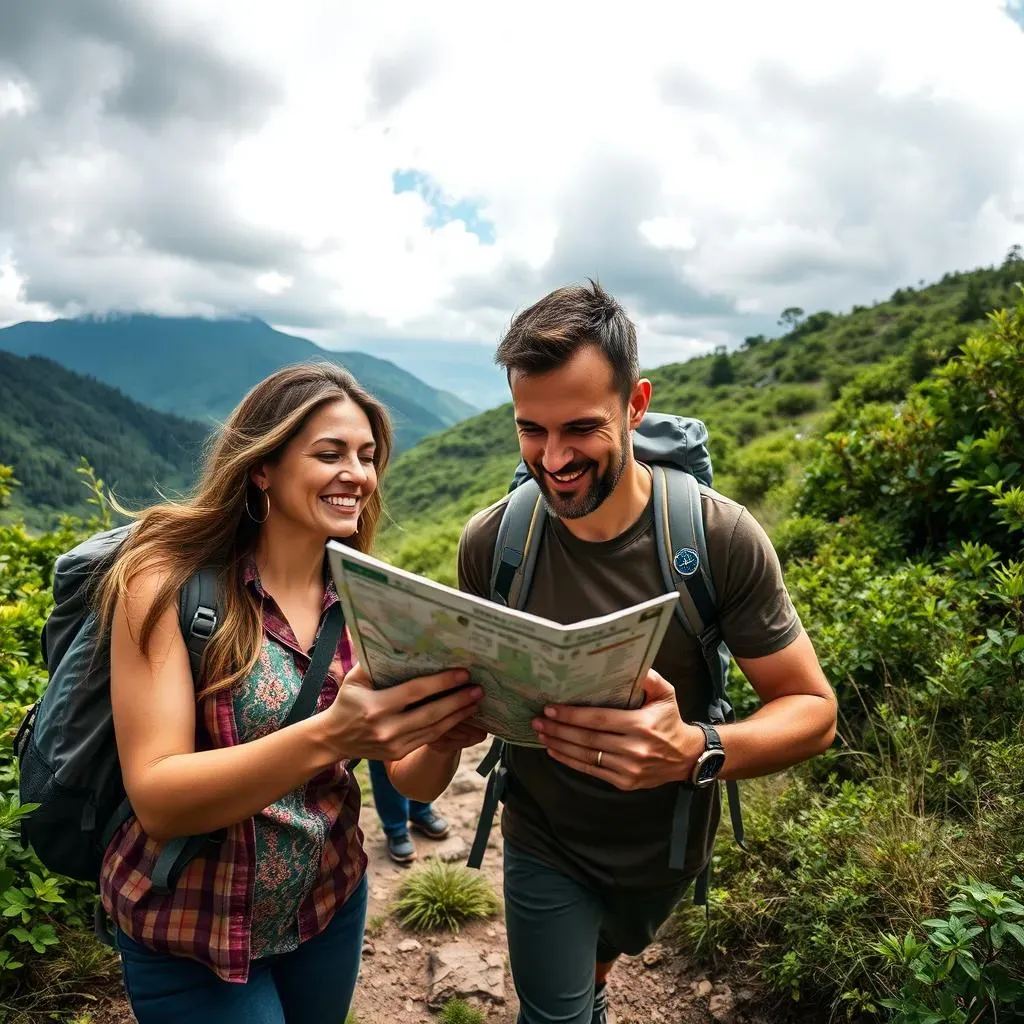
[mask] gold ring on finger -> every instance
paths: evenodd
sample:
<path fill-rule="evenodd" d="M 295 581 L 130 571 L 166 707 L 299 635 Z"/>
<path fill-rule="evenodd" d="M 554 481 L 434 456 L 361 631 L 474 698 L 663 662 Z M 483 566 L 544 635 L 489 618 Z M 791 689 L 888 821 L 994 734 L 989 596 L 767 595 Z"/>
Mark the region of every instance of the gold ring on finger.
<path fill-rule="evenodd" d="M 603 753 L 600 749 L 597 753 L 595 765 L 599 768 L 601 767 Z"/>

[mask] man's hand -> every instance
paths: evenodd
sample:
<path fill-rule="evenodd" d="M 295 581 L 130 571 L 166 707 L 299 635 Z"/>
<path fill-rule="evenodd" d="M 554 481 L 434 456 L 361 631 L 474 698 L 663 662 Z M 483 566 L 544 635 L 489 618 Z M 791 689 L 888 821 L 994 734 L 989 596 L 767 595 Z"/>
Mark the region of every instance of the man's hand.
<path fill-rule="evenodd" d="M 558 705 L 545 708 L 545 716 L 534 720 L 533 726 L 550 756 L 567 766 L 608 782 L 622 790 L 646 789 L 689 779 L 693 766 L 705 747 L 704 733 L 699 727 L 687 724 L 681 719 L 673 686 L 652 669 L 642 683 L 646 698 L 642 708 L 627 710 Z"/>

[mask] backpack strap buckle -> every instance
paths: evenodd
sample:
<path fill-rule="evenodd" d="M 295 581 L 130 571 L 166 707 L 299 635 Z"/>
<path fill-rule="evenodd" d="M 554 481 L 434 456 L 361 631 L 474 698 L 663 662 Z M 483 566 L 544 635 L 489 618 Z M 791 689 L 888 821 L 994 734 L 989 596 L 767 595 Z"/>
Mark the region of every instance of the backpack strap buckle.
<path fill-rule="evenodd" d="M 192 636 L 203 641 L 209 641 L 216 629 L 218 621 L 216 613 L 210 608 L 200 605 L 196 610 L 191 623 L 190 630 Z"/>

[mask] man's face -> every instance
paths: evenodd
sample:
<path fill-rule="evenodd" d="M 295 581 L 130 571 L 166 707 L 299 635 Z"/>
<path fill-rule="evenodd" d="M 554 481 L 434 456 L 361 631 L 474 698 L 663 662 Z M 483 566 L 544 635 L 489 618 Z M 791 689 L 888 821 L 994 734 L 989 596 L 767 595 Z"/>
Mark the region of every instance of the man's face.
<path fill-rule="evenodd" d="M 577 519 L 590 515 L 606 500 L 618 484 L 629 458 L 630 430 L 643 415 L 634 399 L 627 405 L 614 385 L 612 366 L 598 348 L 587 345 L 562 367 L 539 376 L 513 373 L 510 383 L 522 457 L 532 476 L 537 480 L 550 510 L 561 519 Z"/>

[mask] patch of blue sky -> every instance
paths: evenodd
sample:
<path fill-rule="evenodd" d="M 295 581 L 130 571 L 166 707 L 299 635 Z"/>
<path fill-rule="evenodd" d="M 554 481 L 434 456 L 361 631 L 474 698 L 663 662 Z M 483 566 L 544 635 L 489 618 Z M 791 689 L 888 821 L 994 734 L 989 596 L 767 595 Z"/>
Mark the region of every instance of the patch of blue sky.
<path fill-rule="evenodd" d="M 485 244 L 493 244 L 496 238 L 494 225 L 481 214 L 478 203 L 469 199 L 450 200 L 430 176 L 416 169 L 403 169 L 392 173 L 393 193 L 415 192 L 420 195 L 432 210 L 427 224 L 432 227 L 440 227 L 452 221 L 462 221 L 467 231 L 473 233 Z"/>

